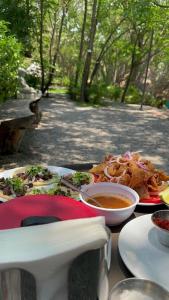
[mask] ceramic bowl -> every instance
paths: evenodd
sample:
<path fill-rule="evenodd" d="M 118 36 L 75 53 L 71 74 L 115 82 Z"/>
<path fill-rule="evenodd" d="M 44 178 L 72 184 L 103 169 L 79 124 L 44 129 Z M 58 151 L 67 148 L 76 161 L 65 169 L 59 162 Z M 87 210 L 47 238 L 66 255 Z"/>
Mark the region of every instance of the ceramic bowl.
<path fill-rule="evenodd" d="M 102 183 L 96 183 L 83 186 L 82 185 L 81 191 L 80 198 L 83 203 L 88 206 L 92 208 L 93 208 L 98 215 L 106 217 L 105 218 L 106 224 L 109 225 L 117 225 L 121 223 L 130 217 L 139 201 L 139 197 L 137 193 L 132 189 L 126 186 L 120 184 L 114 183 L 104 182 L 100 182 Z M 89 197 L 87 196 L 92 196 L 97 194 L 112 195 L 118 195 L 128 199 L 131 200 L 131 205 L 127 207 L 123 208 L 115 208 L 117 209 L 107 208 L 97 207 L 91 204 L 86 201 Z M 87 195 L 85 194 L 85 193 L 89 194 Z"/>
<path fill-rule="evenodd" d="M 151 219 L 156 229 L 156 231 L 158 238 L 161 243 L 162 244 L 169 247 L 169 210 L 158 210 L 152 214 Z M 168 227 L 168 229 L 164 229 L 167 228 Z M 168 226 L 167 225 L 168 223 Z"/>

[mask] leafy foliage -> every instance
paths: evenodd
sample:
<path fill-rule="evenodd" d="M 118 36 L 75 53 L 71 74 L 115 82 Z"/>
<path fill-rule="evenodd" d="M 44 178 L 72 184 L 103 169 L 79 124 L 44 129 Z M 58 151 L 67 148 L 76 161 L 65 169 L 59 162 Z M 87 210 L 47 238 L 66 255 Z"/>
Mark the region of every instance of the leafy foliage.
<path fill-rule="evenodd" d="M 73 99 L 79 99 L 83 87 L 83 100 L 92 103 L 101 102 L 104 97 L 117 101 L 121 101 L 123 97 L 126 103 L 140 103 L 143 94 L 145 104 L 160 105 L 160 101 L 169 98 L 169 10 L 169 0 L 162 1 L 146 0 L 68 0 L 12 0 L 0 1 L 0 18 L 8 22 L 8 26 L 11 32 L 22 44 L 25 56 L 31 56 L 30 63 L 35 60 L 40 66 L 40 77 L 35 74 L 29 74 L 27 80 L 29 84 L 44 91 L 50 87 L 52 81 L 58 85 L 68 87 Z M 96 2 L 95 20 L 92 24 L 93 6 Z M 93 31 L 92 47 L 88 46 Z M 151 31 L 153 35 L 152 46 L 150 50 Z M 148 75 L 145 81 L 145 73 L 148 68 Z M 87 76 L 83 77 L 85 68 Z M 87 56 L 90 63 L 86 63 Z M 150 59 L 148 64 L 148 55 Z"/>
<path fill-rule="evenodd" d="M 40 89 L 41 73 L 40 66 L 38 64 L 34 63 L 32 63 L 27 69 L 27 70 L 26 74 L 25 79 L 29 86 L 30 86 L 36 89 Z"/>
<path fill-rule="evenodd" d="M 31 53 L 33 45 L 32 45 L 31 41 L 33 32 L 35 18 L 34 20 L 34 7 L 33 5 L 34 1 L 30 0 L 19 1 L 13 0 L 4 0 L 6 1 L 0 0 L 0 20 L 3 20 L 8 23 L 8 27 L 12 35 L 15 35 L 18 40 L 22 43 L 25 54 L 29 56 Z"/>
<path fill-rule="evenodd" d="M 0 101 L 3 101 L 9 97 L 13 96 L 16 94 L 18 85 L 18 78 L 17 74 L 19 65 L 20 65 L 21 59 L 21 46 L 16 39 L 16 38 L 7 34 L 9 33 L 6 25 L 5 22 L 0 21 Z"/>

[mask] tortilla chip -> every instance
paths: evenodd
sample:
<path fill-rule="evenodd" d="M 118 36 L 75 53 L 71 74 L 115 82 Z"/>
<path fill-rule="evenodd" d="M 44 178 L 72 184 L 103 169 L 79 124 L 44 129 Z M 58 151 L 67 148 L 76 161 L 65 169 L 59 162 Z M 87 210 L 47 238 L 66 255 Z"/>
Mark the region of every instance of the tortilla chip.
<path fill-rule="evenodd" d="M 129 186 L 133 188 L 139 187 L 143 185 L 145 175 L 143 174 L 145 174 L 144 170 L 138 167 L 135 163 L 131 162 L 129 167 L 129 171 L 131 174 L 130 183 L 129 181 Z"/>
<path fill-rule="evenodd" d="M 169 175 L 168 175 L 163 171 L 159 170 L 158 172 L 157 170 L 159 177 L 159 179 L 162 181 L 168 181 L 169 179 Z"/>
<path fill-rule="evenodd" d="M 148 189 L 146 185 L 143 185 L 140 187 L 135 188 L 135 191 L 139 194 L 140 198 L 148 198 L 149 197 L 149 193 Z"/>
<path fill-rule="evenodd" d="M 163 188 L 164 183 L 168 181 L 169 177 L 164 171 L 158 170 L 154 166 L 151 161 L 141 158 L 139 153 L 132 153 L 130 152 L 128 156 L 126 155 L 112 156 L 114 155 L 107 155 L 104 161 L 98 165 L 93 167 L 90 172 L 96 175 L 95 182 L 116 182 L 130 187 L 136 190 L 139 194 L 141 198 L 145 198 L 150 197 L 149 193 L 156 193 Z"/>
<path fill-rule="evenodd" d="M 119 183 L 124 185 L 129 186 L 129 185 L 131 178 L 129 174 L 126 174 L 120 178 Z"/>
<path fill-rule="evenodd" d="M 104 170 L 107 165 L 105 162 L 103 163 L 102 163 L 93 167 L 93 168 L 88 171 L 92 173 L 95 174 L 99 174 L 104 171 Z"/>

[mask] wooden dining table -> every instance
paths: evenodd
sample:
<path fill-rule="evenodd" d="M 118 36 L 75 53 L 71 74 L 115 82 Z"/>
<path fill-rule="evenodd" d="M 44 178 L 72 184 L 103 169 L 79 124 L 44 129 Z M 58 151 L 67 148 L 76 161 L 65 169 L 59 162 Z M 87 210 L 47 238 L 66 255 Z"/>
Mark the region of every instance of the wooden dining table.
<path fill-rule="evenodd" d="M 119 234 L 124 225 L 133 219 L 146 214 L 150 214 L 159 209 L 159 206 L 153 205 L 155 206 L 137 206 L 134 212 L 131 216 L 131 217 L 121 224 L 117 226 L 110 226 L 109 228 L 111 232 L 112 240 L 112 247 L 111 264 L 110 269 L 108 274 L 109 286 L 110 291 L 112 287 L 118 282 L 126 278 L 133 277 L 133 274 L 127 269 L 120 256 L 118 248 L 118 240 Z M 11 299 L 18 300 L 36 300 L 35 285 L 35 283 L 33 279 L 30 275 L 28 276 L 23 272 L 25 271 L 21 271 L 21 297 L 17 299 L 18 298 L 13 298 Z M 82 164 L 74 164 L 64 165 L 60 166 L 63 167 L 71 169 L 78 171 L 88 171 L 93 165 L 93 163 L 86 163 Z M 166 209 L 166 205 L 160 205 L 160 209 Z M 2 276 L 0 273 L 0 280 L 2 286 Z"/>

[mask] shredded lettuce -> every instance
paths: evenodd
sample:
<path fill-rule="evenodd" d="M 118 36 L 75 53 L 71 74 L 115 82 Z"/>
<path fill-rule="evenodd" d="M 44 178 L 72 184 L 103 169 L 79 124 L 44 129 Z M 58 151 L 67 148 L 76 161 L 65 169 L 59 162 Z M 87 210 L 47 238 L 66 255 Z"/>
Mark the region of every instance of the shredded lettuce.
<path fill-rule="evenodd" d="M 72 180 L 73 184 L 74 184 L 78 186 L 85 184 L 89 184 L 91 180 L 91 175 L 89 173 L 85 172 L 76 172 L 72 174 Z"/>

